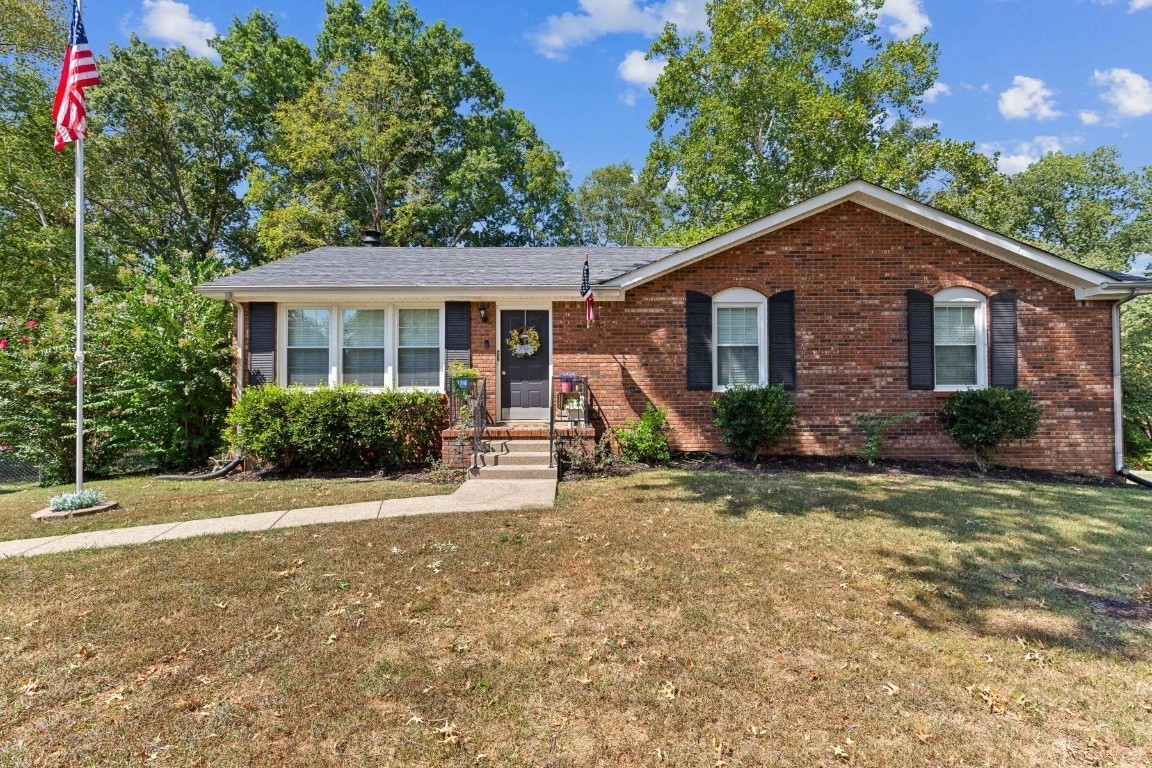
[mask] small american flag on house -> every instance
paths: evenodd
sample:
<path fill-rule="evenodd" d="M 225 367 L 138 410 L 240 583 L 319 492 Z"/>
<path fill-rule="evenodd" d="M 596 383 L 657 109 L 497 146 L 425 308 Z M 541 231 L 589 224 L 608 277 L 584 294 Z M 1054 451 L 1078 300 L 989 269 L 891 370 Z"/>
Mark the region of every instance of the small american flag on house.
<path fill-rule="evenodd" d="M 586 318 L 587 326 L 591 327 L 595 320 L 595 300 L 591 285 L 589 263 L 587 254 L 586 253 L 583 268 L 580 295 L 585 298 L 586 312 Z"/>
<path fill-rule="evenodd" d="M 54 149 L 61 150 L 68 144 L 86 136 L 85 88 L 98 85 L 100 81 L 81 18 L 79 4 L 73 0 L 72 19 L 68 45 L 66 49 L 52 114 L 56 127 Z"/>

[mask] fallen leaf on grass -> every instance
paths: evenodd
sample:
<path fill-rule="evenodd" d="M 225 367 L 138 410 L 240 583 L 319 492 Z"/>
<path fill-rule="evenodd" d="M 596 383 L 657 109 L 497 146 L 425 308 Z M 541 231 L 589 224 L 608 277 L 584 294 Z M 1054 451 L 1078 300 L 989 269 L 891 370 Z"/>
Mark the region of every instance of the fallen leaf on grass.
<path fill-rule="evenodd" d="M 678 688 L 670 681 L 664 681 L 661 686 L 660 693 L 662 697 L 668 700 L 675 700 L 678 695 Z"/>

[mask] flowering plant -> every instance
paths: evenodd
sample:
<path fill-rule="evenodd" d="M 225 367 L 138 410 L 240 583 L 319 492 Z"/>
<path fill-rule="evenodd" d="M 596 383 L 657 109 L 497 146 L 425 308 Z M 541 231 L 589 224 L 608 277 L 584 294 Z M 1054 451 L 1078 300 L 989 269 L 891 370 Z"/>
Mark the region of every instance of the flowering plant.
<path fill-rule="evenodd" d="M 561 372 L 557 375 L 559 381 L 564 382 L 573 383 L 579 378 L 576 372 Z"/>
<path fill-rule="evenodd" d="M 523 359 L 533 356 L 540 349 L 541 341 L 538 331 L 533 326 L 525 326 L 512 329 L 506 341 L 510 353 L 515 357 Z"/>

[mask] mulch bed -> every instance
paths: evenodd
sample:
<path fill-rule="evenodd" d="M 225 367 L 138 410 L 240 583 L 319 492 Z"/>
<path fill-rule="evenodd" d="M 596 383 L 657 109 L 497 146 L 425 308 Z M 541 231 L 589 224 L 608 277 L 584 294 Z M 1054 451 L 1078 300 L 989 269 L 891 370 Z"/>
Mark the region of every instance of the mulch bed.
<path fill-rule="evenodd" d="M 758 462 L 748 462 L 733 456 L 702 452 L 674 454 L 670 468 L 683 470 L 725 472 L 743 475 L 768 475 L 790 472 L 889 475 L 903 474 L 954 479 L 967 479 L 1095 486 L 1104 486 L 1109 484 L 1104 478 L 1074 473 L 1064 473 L 1008 467 L 999 467 L 982 474 L 973 464 L 962 464 L 934 461 L 912 461 L 883 459 L 870 466 L 864 459 L 847 456 L 815 457 L 809 456 L 782 456 L 765 458 Z M 637 464 L 616 463 L 606 473 L 594 474 L 566 471 L 563 480 L 579 480 L 591 477 L 622 476 L 663 468 Z"/>

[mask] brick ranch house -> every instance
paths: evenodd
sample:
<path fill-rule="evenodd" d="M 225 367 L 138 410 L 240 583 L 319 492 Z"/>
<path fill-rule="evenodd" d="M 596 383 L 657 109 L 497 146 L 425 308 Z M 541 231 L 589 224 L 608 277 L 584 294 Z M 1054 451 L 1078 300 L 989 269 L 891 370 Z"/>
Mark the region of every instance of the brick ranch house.
<path fill-rule="evenodd" d="M 858 417 L 918 412 L 926 419 L 894 430 L 886 444 L 887 456 L 967 462 L 934 418 L 952 390 L 993 385 L 1028 388 L 1045 407 L 1037 437 L 1004 452 L 1004 464 L 1112 476 L 1123 465 L 1119 357 L 1119 305 L 1137 294 L 1152 293 L 1152 280 L 1089 269 L 871 184 L 856 181 L 707 241 L 685 248 L 449 248 L 325 247 L 203 284 L 200 293 L 233 303 L 236 318 L 237 388 L 262 383 L 320 386 L 347 382 L 369 387 L 421 387 L 448 392 L 448 362 L 458 359 L 483 372 L 489 435 L 541 437 L 571 396 L 560 393 L 559 371 L 586 377 L 588 424 L 566 424 L 565 434 L 588 436 L 637 416 L 649 401 L 668 408 L 674 449 L 725 451 L 712 421 L 711 398 L 730 385 L 780 383 L 795 393 L 797 428 L 777 449 L 780 454 L 838 455 L 858 453 L 863 441 Z M 510 332 L 531 326 L 539 332 L 539 350 L 525 359 L 509 353 Z M 597 312 L 589 328 L 578 287 L 585 256 L 589 259 Z M 445 432 L 445 460 L 456 435 Z"/>

